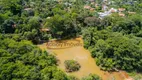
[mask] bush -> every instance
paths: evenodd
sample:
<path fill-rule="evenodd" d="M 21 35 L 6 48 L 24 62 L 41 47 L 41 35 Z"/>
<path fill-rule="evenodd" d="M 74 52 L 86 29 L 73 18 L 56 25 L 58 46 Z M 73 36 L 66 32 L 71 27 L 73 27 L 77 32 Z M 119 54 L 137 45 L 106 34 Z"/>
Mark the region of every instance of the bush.
<path fill-rule="evenodd" d="M 98 75 L 94 74 L 89 74 L 89 76 L 87 76 L 81 79 L 82 80 L 102 80 Z"/>
<path fill-rule="evenodd" d="M 77 61 L 73 60 L 67 60 L 64 62 L 66 69 L 66 71 L 69 72 L 78 71 L 79 70 L 81 66 L 80 65 Z"/>
<path fill-rule="evenodd" d="M 69 80 L 80 80 L 76 77 L 71 75 L 70 77 L 69 75 Z"/>

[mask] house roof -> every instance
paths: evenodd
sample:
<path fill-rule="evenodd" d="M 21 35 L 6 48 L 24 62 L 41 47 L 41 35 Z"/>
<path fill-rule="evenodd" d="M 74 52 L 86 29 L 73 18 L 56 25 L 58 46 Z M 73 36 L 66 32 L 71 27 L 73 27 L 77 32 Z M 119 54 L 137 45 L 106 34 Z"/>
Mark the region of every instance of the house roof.
<path fill-rule="evenodd" d="M 85 4 L 84 9 L 90 9 L 91 7 L 87 5 L 86 6 Z"/>
<path fill-rule="evenodd" d="M 94 8 L 90 8 L 90 11 L 94 11 L 96 9 Z"/>
<path fill-rule="evenodd" d="M 39 29 L 44 32 L 44 31 L 47 32 L 51 30 L 47 28 L 46 28 L 41 28 L 43 29 Z"/>
<path fill-rule="evenodd" d="M 124 8 L 119 8 L 117 9 L 121 12 L 127 10 Z"/>
<path fill-rule="evenodd" d="M 136 14 L 136 12 L 127 12 L 130 14 Z"/>
<path fill-rule="evenodd" d="M 126 15 L 123 13 L 119 13 L 119 16 L 124 17 Z"/>
<path fill-rule="evenodd" d="M 112 13 L 117 12 L 117 9 L 112 8 L 108 11 Z"/>
<path fill-rule="evenodd" d="M 25 8 L 24 10 L 29 11 L 27 10 L 32 10 L 32 8 Z"/>

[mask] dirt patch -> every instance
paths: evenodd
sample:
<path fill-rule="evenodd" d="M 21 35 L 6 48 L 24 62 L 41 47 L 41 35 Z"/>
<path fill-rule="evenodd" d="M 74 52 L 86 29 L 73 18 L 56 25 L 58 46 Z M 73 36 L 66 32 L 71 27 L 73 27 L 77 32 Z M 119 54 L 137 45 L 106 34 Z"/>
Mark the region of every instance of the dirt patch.
<path fill-rule="evenodd" d="M 80 38 L 75 38 L 77 39 L 67 40 L 62 41 L 62 44 L 64 42 L 73 43 L 71 44 L 76 44 L 76 41 L 80 41 L 78 42 L 82 44 L 82 46 L 79 45 L 79 46 L 66 47 L 65 45 L 65 49 L 63 45 L 61 48 L 58 45 L 54 46 L 52 44 L 52 48 L 45 43 L 41 45 L 38 45 L 41 49 L 46 50 L 50 52 L 55 53 L 56 57 L 58 58 L 60 62 L 59 61 L 59 65 L 58 67 L 64 71 L 66 72 L 65 70 L 64 61 L 67 60 L 73 60 L 71 59 L 78 61 L 81 66 L 80 70 L 76 72 L 68 73 L 66 74 L 70 75 L 74 75 L 79 78 L 81 78 L 90 74 L 91 73 L 97 74 L 98 75 L 104 79 L 102 80 L 109 80 L 109 79 L 111 80 L 115 78 L 115 80 L 124 80 L 124 77 L 119 73 L 121 72 L 115 72 L 111 73 L 100 70 L 101 69 L 97 66 L 95 61 L 91 56 L 90 52 L 83 47 L 83 40 Z M 61 41 L 52 41 L 59 44 Z"/>

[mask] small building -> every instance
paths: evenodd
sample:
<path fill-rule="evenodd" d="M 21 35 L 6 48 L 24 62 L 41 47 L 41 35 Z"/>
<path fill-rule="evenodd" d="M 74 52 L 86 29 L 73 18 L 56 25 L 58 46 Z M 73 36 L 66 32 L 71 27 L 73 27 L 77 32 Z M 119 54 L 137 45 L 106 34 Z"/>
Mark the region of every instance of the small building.
<path fill-rule="evenodd" d="M 12 26 L 13 28 L 17 28 L 15 27 L 18 25 L 14 24 Z"/>
<path fill-rule="evenodd" d="M 123 8 L 118 8 L 118 11 L 121 12 L 125 11 L 127 9 Z"/>
<path fill-rule="evenodd" d="M 91 5 L 95 6 L 97 3 L 95 2 L 91 2 Z"/>
<path fill-rule="evenodd" d="M 95 11 L 95 8 L 90 8 L 90 11 Z"/>
<path fill-rule="evenodd" d="M 112 8 L 108 11 L 111 13 L 113 13 L 117 12 L 117 9 Z"/>
<path fill-rule="evenodd" d="M 136 14 L 136 12 L 128 12 L 128 14 Z"/>
<path fill-rule="evenodd" d="M 45 32 L 49 32 L 51 30 L 47 28 L 43 28 L 41 29 L 40 30 L 40 31 Z"/>
<path fill-rule="evenodd" d="M 99 12 L 98 15 L 99 13 L 99 18 L 102 19 L 107 16 L 111 15 L 111 13 L 107 11 L 103 12 L 105 13 Z"/>
<path fill-rule="evenodd" d="M 124 17 L 126 15 L 123 13 L 119 13 L 120 18 L 121 17 Z"/>
<path fill-rule="evenodd" d="M 87 5 L 86 6 L 85 4 L 84 9 L 90 9 L 91 7 Z"/>
<path fill-rule="evenodd" d="M 24 10 L 28 11 L 33 9 L 31 8 L 25 8 Z"/>

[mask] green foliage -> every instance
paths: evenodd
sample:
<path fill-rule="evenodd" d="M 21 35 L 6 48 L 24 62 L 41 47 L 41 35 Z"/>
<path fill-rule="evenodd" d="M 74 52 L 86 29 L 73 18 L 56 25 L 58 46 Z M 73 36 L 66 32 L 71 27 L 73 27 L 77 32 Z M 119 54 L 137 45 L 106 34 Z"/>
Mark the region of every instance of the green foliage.
<path fill-rule="evenodd" d="M 73 60 L 67 60 L 64 62 L 66 69 L 66 71 L 69 72 L 78 71 L 79 70 L 81 66 L 80 65 L 77 61 Z"/>
<path fill-rule="evenodd" d="M 14 1 L 7 0 L 3 0 L 1 1 L 0 2 L 0 33 L 6 33 L 4 34 L 13 33 L 20 34 L 22 40 L 30 40 L 34 43 L 38 43 L 42 40 L 44 39 L 47 40 L 50 38 L 47 36 L 52 34 L 53 39 L 54 38 L 70 38 L 78 36 L 80 33 L 82 23 L 80 19 L 86 18 L 84 17 L 89 15 L 87 14 L 89 13 L 83 13 L 83 9 L 82 8 L 85 3 L 85 1 L 80 1 L 76 0 L 72 1 L 68 1 L 66 0 L 59 4 L 59 2 L 55 0 L 44 0 L 40 1 L 36 0 L 35 1 L 31 0 L 12 0 Z M 49 33 L 45 33 L 39 30 L 43 28 L 48 28 L 52 31 Z M 52 18 L 48 20 L 49 17 L 51 17 Z M 34 34 L 32 33 L 35 32 Z M 44 34 L 44 38 L 43 36 Z M 78 15 L 79 14 L 81 15 Z"/>
<path fill-rule="evenodd" d="M 82 78 L 81 80 L 102 80 L 98 75 L 94 74 L 90 74 L 87 76 Z"/>
<path fill-rule="evenodd" d="M 13 14 L 14 15 L 22 14 L 21 13 L 22 5 L 22 1 L 20 0 L 11 0 L 13 1 L 9 0 L 1 0 L 0 3 L 0 4 L 2 8 L 2 9 L 6 11 L 6 10 L 10 10 Z"/>
<path fill-rule="evenodd" d="M 69 75 L 69 80 L 80 80 L 76 77 L 71 75 L 70 77 Z"/>
<path fill-rule="evenodd" d="M 1 29 L 2 29 L 4 33 L 14 33 L 14 29 L 15 31 L 14 26 L 15 24 L 13 20 L 5 20 L 3 24 L 2 25 Z"/>
<path fill-rule="evenodd" d="M 48 54 L 46 51 L 42 51 L 31 43 L 31 42 L 23 40 L 25 41 L 23 41 L 17 42 L 11 39 L 7 38 L 6 38 L 2 40 L 2 35 L 0 35 L 0 48 L 1 46 L 0 53 L 0 79 L 3 80 L 20 80 L 18 79 L 27 80 L 56 80 L 68 80 L 68 79 L 67 75 L 56 67 L 57 60 L 56 59 L 53 55 Z"/>
<path fill-rule="evenodd" d="M 141 16 L 142 17 L 141 15 L 135 15 L 133 16 L 128 16 L 130 17 L 126 19 L 122 19 L 116 22 L 116 24 L 114 24 L 113 30 L 115 31 L 119 31 L 127 34 L 135 33 L 134 34 L 139 32 L 141 30 L 142 22 Z"/>
<path fill-rule="evenodd" d="M 91 52 L 92 54 L 92 58 L 93 56 L 96 60 L 97 64 L 98 65 L 102 68 L 100 69 L 107 70 L 114 70 L 119 69 L 128 70 L 132 70 L 136 69 L 137 70 L 141 70 L 142 65 L 141 67 L 140 65 L 142 64 L 141 61 L 141 57 L 142 58 L 141 56 L 142 50 L 141 46 L 137 45 L 140 43 L 141 39 L 135 37 L 123 36 L 122 34 L 114 32 L 109 32 L 104 30 L 100 31 L 98 31 L 94 32 L 92 28 L 92 37 L 89 39 L 84 41 L 86 42 L 90 41 L 90 42 L 95 44 L 91 45 L 87 44 L 86 45 Z M 136 63 L 138 61 L 140 61 L 141 62 Z M 93 40 L 90 40 L 91 39 Z"/>
<path fill-rule="evenodd" d="M 98 12 L 102 12 L 101 8 L 102 8 L 102 0 L 95 0 L 98 5 L 93 5 L 90 1 L 82 0 L 63 0 L 63 2 L 59 2 L 56 0 L 0 0 L 0 33 L 3 33 L 0 36 L 0 67 L 0 79 L 3 80 L 7 79 L 8 80 L 15 79 L 15 80 L 19 79 L 26 80 L 64 80 L 71 79 L 75 80 L 75 77 L 68 77 L 61 71 L 56 68 L 56 59 L 51 55 L 38 49 L 25 39 L 31 41 L 35 44 L 37 44 L 44 40 L 48 40 L 54 38 L 62 39 L 78 37 L 78 35 L 82 34 L 84 41 L 84 46 L 90 50 L 91 54 L 96 60 L 97 64 L 104 70 L 114 70 L 119 69 L 137 71 L 142 69 L 142 62 L 141 58 L 142 54 L 142 43 L 141 39 L 142 35 L 142 18 L 141 14 L 142 10 L 142 0 L 110 0 L 109 7 L 120 8 L 124 8 L 127 10 L 123 12 L 127 15 L 125 17 L 121 17 L 116 13 L 113 14 L 102 19 L 98 19 Z M 73 70 L 79 70 L 80 66 L 73 66 L 78 63 L 74 62 L 66 61 L 68 68 L 70 64 L 72 64 Z M 87 9 L 83 9 L 84 5 L 88 5 L 96 9 L 91 12 Z M 45 28 L 50 29 L 50 32 L 44 32 L 40 29 Z M 84 79 L 94 79 L 93 75 L 90 75 L 90 77 Z M 129 14 L 128 11 L 133 12 L 137 12 L 134 14 Z"/>
<path fill-rule="evenodd" d="M 86 19 L 85 17 L 84 23 L 88 26 L 98 26 L 99 28 L 100 20 L 101 19 L 94 17 L 87 17 Z"/>
<path fill-rule="evenodd" d="M 72 14 L 66 13 L 67 14 L 60 15 L 56 15 L 50 19 L 48 19 L 46 25 L 44 26 L 50 28 L 51 31 L 53 35 L 53 37 L 58 38 L 68 38 L 75 37 L 79 31 L 79 28 L 77 24 L 76 25 L 76 20 L 72 17 L 76 14 Z"/>
<path fill-rule="evenodd" d="M 51 67 L 50 65 L 49 67 L 47 67 L 42 70 L 41 69 L 41 73 L 42 79 L 40 80 L 68 80 L 67 76 L 63 73 L 65 72 L 62 72 L 62 71 L 58 69 L 54 66 Z"/>

